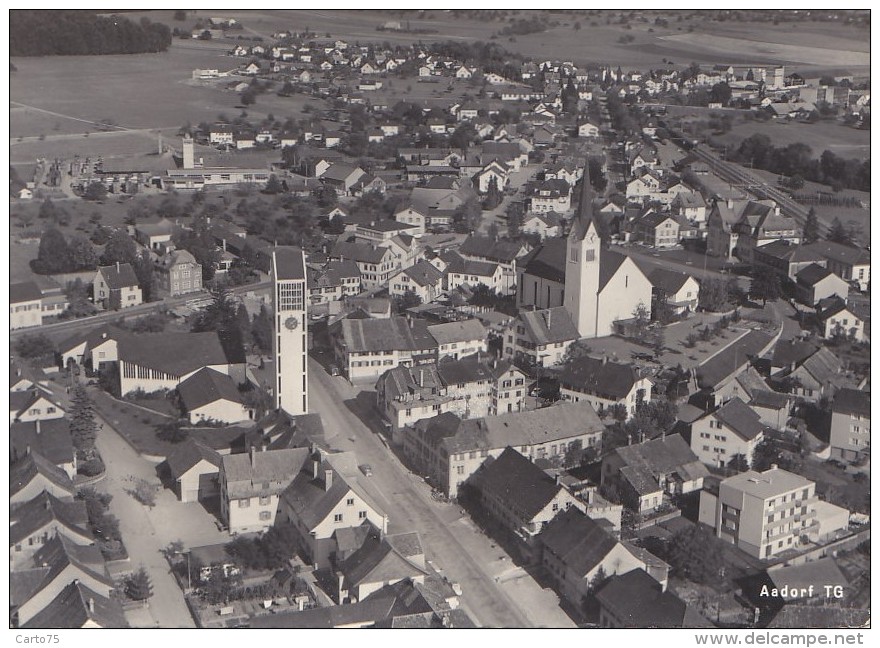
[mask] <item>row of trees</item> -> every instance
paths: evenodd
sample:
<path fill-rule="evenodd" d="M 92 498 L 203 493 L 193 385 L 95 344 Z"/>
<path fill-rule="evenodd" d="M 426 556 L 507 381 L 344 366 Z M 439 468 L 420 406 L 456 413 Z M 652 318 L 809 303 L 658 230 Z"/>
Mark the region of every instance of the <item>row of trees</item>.
<path fill-rule="evenodd" d="M 829 185 L 837 191 L 846 188 L 870 192 L 870 160 L 845 159 L 829 150 L 824 151 L 817 160 L 810 146 L 801 142 L 793 143 L 783 147 L 774 146 L 770 137 L 759 133 L 755 133 L 742 141 L 737 149 L 729 154 L 729 160 L 751 165 L 757 168 L 787 176 L 799 176 L 807 180 Z"/>
<path fill-rule="evenodd" d="M 94 11 L 78 10 L 16 10 L 9 13 L 9 50 L 11 56 L 132 54 L 148 52 L 161 52 L 167 50 L 172 41 L 171 30 L 165 25 L 143 18 L 137 23 L 119 15 L 103 16 Z"/>

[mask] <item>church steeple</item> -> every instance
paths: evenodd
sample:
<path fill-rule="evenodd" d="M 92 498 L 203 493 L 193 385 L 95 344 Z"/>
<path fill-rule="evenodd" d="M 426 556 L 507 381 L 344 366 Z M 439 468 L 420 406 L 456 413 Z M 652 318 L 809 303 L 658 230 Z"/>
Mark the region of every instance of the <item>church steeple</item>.
<path fill-rule="evenodd" d="M 573 222 L 569 238 L 575 240 L 584 240 L 591 232 L 594 236 L 598 234 L 598 229 L 594 219 L 593 208 L 593 192 L 589 172 L 589 165 L 587 164 L 582 178 L 581 195 L 577 213 Z"/>

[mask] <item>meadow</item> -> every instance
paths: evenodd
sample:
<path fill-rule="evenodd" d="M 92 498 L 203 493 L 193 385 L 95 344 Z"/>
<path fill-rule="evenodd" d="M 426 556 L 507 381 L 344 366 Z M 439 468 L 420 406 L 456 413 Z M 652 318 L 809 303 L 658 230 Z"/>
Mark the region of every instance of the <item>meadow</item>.
<path fill-rule="evenodd" d="M 782 147 L 795 143 L 807 143 L 817 157 L 827 149 L 842 157 L 862 160 L 871 158 L 870 141 L 870 131 L 852 128 L 835 121 L 820 121 L 813 124 L 780 120 L 761 122 L 754 120 L 746 120 L 739 122 L 735 122 L 733 128 L 725 134 L 712 137 L 735 148 L 744 139 L 756 133 L 767 135 L 775 146 Z"/>

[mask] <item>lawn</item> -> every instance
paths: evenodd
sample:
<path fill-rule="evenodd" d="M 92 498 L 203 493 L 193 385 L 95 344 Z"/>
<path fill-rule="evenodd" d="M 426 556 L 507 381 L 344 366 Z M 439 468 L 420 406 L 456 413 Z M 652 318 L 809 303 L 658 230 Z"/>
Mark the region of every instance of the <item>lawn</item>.
<path fill-rule="evenodd" d="M 775 147 L 783 147 L 795 143 L 807 143 L 812 149 L 816 158 L 827 149 L 842 157 L 862 160 L 870 158 L 870 131 L 852 128 L 835 121 L 820 121 L 812 124 L 779 120 L 762 122 L 755 120 L 735 121 L 732 130 L 722 135 L 712 137 L 733 148 L 737 147 L 741 141 L 756 133 L 767 135 Z M 727 112 L 723 114 L 737 114 Z"/>

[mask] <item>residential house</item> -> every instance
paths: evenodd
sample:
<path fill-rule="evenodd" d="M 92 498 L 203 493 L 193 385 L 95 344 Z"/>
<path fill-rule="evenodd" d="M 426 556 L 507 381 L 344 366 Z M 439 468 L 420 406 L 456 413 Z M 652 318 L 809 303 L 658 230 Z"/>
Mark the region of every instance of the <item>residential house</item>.
<path fill-rule="evenodd" d="M 692 427 L 690 447 L 701 461 L 712 466 L 721 467 L 727 466 L 738 457 L 744 461 L 746 466 L 751 466 L 755 449 L 764 438 L 764 426 L 759 415 L 738 397 L 734 397 L 715 410 L 693 422 Z"/>
<path fill-rule="evenodd" d="M 870 392 L 845 388 L 838 391 L 835 395 L 831 407 L 830 453 L 832 457 L 850 463 L 860 462 L 870 455 L 870 423 L 871 419 L 870 404 Z"/>
<path fill-rule="evenodd" d="M 762 472 L 750 470 L 722 480 L 701 493 L 699 520 L 713 529 L 719 538 L 735 545 L 754 558 L 770 559 L 802 546 L 802 538 L 818 538 L 815 483 L 801 476 L 775 467 Z"/>
<path fill-rule="evenodd" d="M 570 315 L 565 307 L 560 306 L 536 311 L 521 311 L 504 332 L 503 357 L 522 366 L 535 367 L 545 367 L 559 364 L 564 356 L 570 344 L 581 337 L 573 323 Z"/>
<path fill-rule="evenodd" d="M 599 127 L 589 122 L 583 122 L 577 126 L 577 136 L 587 138 L 595 138 L 599 137 Z"/>
<path fill-rule="evenodd" d="M 171 296 L 175 296 L 192 292 L 202 291 L 202 269 L 191 253 L 186 250 L 174 250 L 161 257 L 156 261 L 155 266 L 159 287 Z"/>
<path fill-rule="evenodd" d="M 837 388 L 847 386 L 843 372 L 842 360 L 826 347 L 820 347 L 814 344 L 797 340 L 781 341 L 775 346 L 771 360 L 771 378 L 780 385 L 782 391 L 812 402 L 817 401 L 824 396 L 831 396 Z"/>
<path fill-rule="evenodd" d="M 31 564 L 34 553 L 56 535 L 64 535 L 73 542 L 80 545 L 88 545 L 94 543 L 95 539 L 88 527 L 88 515 L 84 501 L 64 501 L 45 491 L 29 501 L 25 502 L 10 512 L 9 540 L 10 554 L 10 570 L 15 571 Z"/>
<path fill-rule="evenodd" d="M 869 323 L 869 312 L 867 318 L 862 309 L 852 305 L 848 305 L 844 300 L 836 297 L 827 300 L 823 300 L 826 304 L 819 304 L 823 306 L 817 311 L 817 315 L 821 329 L 822 338 L 829 339 L 836 335 L 840 335 L 857 342 L 861 342 L 867 339 L 866 327 Z"/>
<path fill-rule="evenodd" d="M 795 245 L 786 240 L 778 240 L 754 249 L 752 253 L 752 262 L 757 267 L 765 267 L 773 269 L 783 281 L 787 280 L 795 281 L 797 273 L 811 265 L 817 265 L 821 267 L 827 267 L 827 260 L 811 246 Z"/>
<path fill-rule="evenodd" d="M 357 264 L 351 260 L 331 260 L 319 269 L 307 268 L 307 281 L 309 292 L 310 304 L 320 304 L 340 300 L 346 297 L 358 295 L 361 291 L 361 275 Z"/>
<path fill-rule="evenodd" d="M 128 628 L 129 624 L 124 615 L 120 602 L 103 595 L 78 580 L 74 580 L 67 585 L 50 603 L 19 627 L 28 630 L 96 628 Z"/>
<path fill-rule="evenodd" d="M 334 350 L 337 362 L 350 381 L 375 380 L 387 370 L 401 365 L 410 366 L 436 361 L 437 345 L 423 320 L 413 320 L 409 323 L 404 317 L 393 317 L 387 320 L 363 319 L 345 319 L 340 322 L 338 331 L 331 333 L 334 340 Z"/>
<path fill-rule="evenodd" d="M 326 186 L 332 187 L 339 195 L 345 196 L 349 195 L 352 189 L 365 173 L 361 168 L 346 164 L 340 163 L 333 163 L 320 177 L 321 182 Z"/>
<path fill-rule="evenodd" d="M 735 227 L 738 236 L 735 254 L 741 260 L 747 263 L 753 263 L 755 249 L 776 241 L 786 241 L 794 245 L 800 244 L 802 237 L 802 231 L 793 217 L 782 215 L 780 207 L 773 202 L 773 209 L 756 213 L 752 212 L 744 213 Z"/>
<path fill-rule="evenodd" d="M 117 343 L 120 338 L 130 335 L 130 333 L 110 325 L 104 325 L 84 333 L 77 333 L 62 342 L 58 346 L 58 357 L 60 361 L 60 366 L 67 368 L 73 364 L 84 367 L 87 372 L 100 371 L 105 363 L 114 363 L 118 361 Z"/>
<path fill-rule="evenodd" d="M 467 481 L 466 486 L 469 493 L 493 522 L 506 534 L 514 538 L 520 551 L 530 557 L 543 531 L 560 512 L 574 508 L 584 512 L 585 504 L 574 496 L 561 482 L 559 478 L 551 476 L 509 445 L 497 458 L 488 457 Z"/>
<path fill-rule="evenodd" d="M 215 450 L 193 439 L 187 439 L 176 447 L 167 457 L 166 461 L 169 475 L 173 484 L 173 489 L 179 501 L 185 503 L 211 499 L 220 494 L 219 478 L 222 456 Z"/>
<path fill-rule="evenodd" d="M 487 352 L 487 330 L 480 321 L 476 319 L 464 320 L 431 325 L 427 327 L 429 333 L 436 340 L 438 351 L 438 359 L 449 357 L 457 360 L 466 356 Z"/>
<path fill-rule="evenodd" d="M 599 620 L 599 628 L 714 628 L 712 624 L 697 611 L 694 605 L 687 603 L 670 591 L 666 591 L 664 587 L 642 569 L 634 569 L 622 575 L 615 576 L 595 594 L 600 607 Z"/>
<path fill-rule="evenodd" d="M 249 452 L 222 456 L 219 475 L 221 515 L 231 534 L 258 532 L 263 531 L 273 526 L 279 509 L 282 493 L 288 488 L 309 458 L 309 448 L 292 448 L 261 451 L 251 445 Z"/>
<path fill-rule="evenodd" d="M 419 208 L 414 205 L 410 204 L 405 207 L 398 210 L 394 215 L 394 219 L 401 223 L 413 226 L 414 227 L 407 232 L 414 236 L 421 236 L 426 232 L 428 223 L 430 218 L 425 212 L 429 210 Z"/>
<path fill-rule="evenodd" d="M 685 273 L 663 268 L 658 268 L 649 273 L 648 278 L 652 285 L 652 313 L 657 313 L 656 305 L 662 298 L 674 314 L 679 314 L 696 311 L 699 301 L 699 295 L 700 285 L 694 277 Z"/>
<path fill-rule="evenodd" d="M 356 264 L 361 276 L 361 282 L 364 289 L 371 289 L 387 286 L 390 278 L 400 267 L 393 251 L 389 248 L 369 243 L 353 241 L 345 241 L 340 239 L 336 241 L 329 253 L 331 259 L 352 261 Z"/>
<path fill-rule="evenodd" d="M 388 370 L 381 375 L 376 383 L 376 406 L 383 418 L 390 423 L 393 441 L 398 444 L 402 442 L 400 432 L 406 425 L 411 425 L 420 420 L 434 417 L 449 410 L 453 397 L 447 395 L 447 389 L 439 374 L 435 364 L 425 364 L 417 367 L 399 366 Z"/>
<path fill-rule="evenodd" d="M 827 268 L 845 280 L 857 284 L 861 291 L 869 290 L 870 283 L 870 253 L 863 249 L 829 241 L 819 241 L 809 245 L 808 249 L 821 255 L 828 261 Z"/>
<path fill-rule="evenodd" d="M 486 194 L 493 183 L 497 191 L 503 191 L 508 183 L 508 172 L 506 168 L 496 161 L 493 160 L 482 168 L 480 171 L 473 176 L 473 181 L 474 187 L 479 194 Z"/>
<path fill-rule="evenodd" d="M 234 130 L 231 125 L 223 123 L 216 123 L 211 126 L 208 134 L 209 136 L 209 142 L 212 144 L 233 145 L 235 141 L 234 136 Z"/>
<path fill-rule="evenodd" d="M 402 296 L 409 292 L 414 293 L 424 305 L 433 301 L 442 293 L 443 272 L 439 270 L 427 260 L 422 260 L 412 266 L 404 269 L 389 278 L 389 296 Z"/>
<path fill-rule="evenodd" d="M 633 416 L 640 404 L 651 402 L 653 384 L 650 378 L 642 374 L 638 368 L 632 365 L 609 361 L 607 357 L 597 358 L 584 356 L 565 364 L 559 374 L 560 398 L 575 402 L 586 401 L 596 410 L 600 412 L 616 405 L 624 405 L 627 417 Z"/>
<path fill-rule="evenodd" d="M 752 330 L 709 358 L 695 369 L 696 386 L 699 390 L 698 394 L 705 400 L 704 409 L 708 410 L 737 394 L 735 383 L 740 375 L 750 367 L 752 363 L 770 350 L 776 341 L 774 336 L 759 330 Z"/>
<path fill-rule="evenodd" d="M 528 245 L 521 242 L 502 239 L 497 240 L 471 235 L 462 243 L 457 252 L 467 260 L 489 263 L 495 263 L 501 266 L 503 277 L 500 292 L 504 294 L 513 294 L 516 289 L 516 267 L 517 259 L 527 253 L 531 249 Z"/>
<path fill-rule="evenodd" d="M 25 390 L 10 392 L 9 399 L 10 424 L 17 422 L 23 422 L 44 421 L 64 418 L 65 410 L 56 400 L 54 394 L 47 389 L 37 384 Z"/>
<path fill-rule="evenodd" d="M 252 419 L 253 412 L 245 405 L 242 395 L 234 381 L 228 374 L 221 373 L 212 368 L 205 367 L 192 374 L 177 386 L 177 390 L 182 408 L 192 424 L 203 422 L 213 422 L 223 424 L 229 424 Z"/>
<path fill-rule="evenodd" d="M 844 299 L 848 298 L 849 284 L 826 267 L 815 264 L 810 264 L 798 272 L 795 278 L 795 288 L 799 301 L 809 306 L 814 306 L 824 299 L 834 296 Z"/>
<path fill-rule="evenodd" d="M 378 503 L 381 499 L 359 468 L 353 451 L 311 456 L 303 463 L 281 496 L 279 518 L 282 523 L 290 523 L 296 534 L 298 549 L 305 560 L 316 568 L 329 567 L 337 550 L 337 534 L 343 530 L 369 523 L 382 534 L 387 534 L 389 517 Z"/>
<path fill-rule="evenodd" d="M 42 304 L 42 292 L 35 282 L 11 283 L 9 288 L 10 308 L 10 330 L 13 330 L 41 325 L 43 321 Z"/>
<path fill-rule="evenodd" d="M 134 234 L 135 240 L 143 246 L 156 253 L 161 253 L 166 249 L 172 246 L 172 236 L 174 232 L 175 226 L 170 220 L 163 218 L 154 223 L 137 223 L 134 227 Z"/>
<path fill-rule="evenodd" d="M 759 200 L 761 201 L 727 199 L 726 201 L 718 200 L 714 202 L 707 219 L 707 254 L 733 260 L 735 251 L 738 247 L 740 233 L 750 235 L 747 225 L 776 212 L 777 206 L 774 200 Z M 747 227 L 739 227 L 739 223 L 744 223 Z M 747 246 L 749 250 L 757 246 Z"/>
<path fill-rule="evenodd" d="M 671 205 L 673 212 L 693 223 L 704 224 L 707 219 L 707 205 L 702 195 L 696 191 L 687 191 L 676 194 Z"/>
<path fill-rule="evenodd" d="M 665 496 L 686 494 L 700 490 L 708 471 L 681 436 L 676 434 L 617 448 L 602 459 L 601 484 L 603 488 L 610 487 L 616 489 L 624 505 L 640 514 L 650 514 L 663 504 Z"/>
<path fill-rule="evenodd" d="M 41 455 L 31 451 L 22 458 L 10 465 L 10 508 L 14 509 L 38 496 L 45 491 L 59 499 L 71 500 L 75 493 L 75 487 L 73 482 L 63 469 Z"/>
<path fill-rule="evenodd" d="M 562 234 L 563 220 L 560 214 L 550 211 L 551 212 L 533 213 L 528 213 L 524 218 L 519 230 L 524 234 L 537 234 L 542 240 L 546 239 L 559 237 Z"/>
<path fill-rule="evenodd" d="M 397 236 L 403 234 L 411 237 L 415 232 L 416 226 L 393 219 L 382 219 L 356 225 L 355 230 L 355 238 L 360 239 L 375 244 L 387 243 Z"/>
<path fill-rule="evenodd" d="M 596 578 L 603 574 L 608 577 L 647 569 L 647 565 L 625 545 L 620 542 L 611 534 L 605 521 L 595 520 L 573 506 L 558 513 L 537 538 L 541 563 L 554 588 L 559 595 L 574 606 L 581 607 L 585 599 L 593 592 Z M 660 585 L 649 577 L 655 587 Z"/>
<path fill-rule="evenodd" d="M 64 417 L 54 419 L 11 423 L 9 431 L 10 451 L 10 461 L 14 462 L 33 452 L 48 460 L 58 467 L 62 468 L 70 479 L 75 479 L 77 472 L 77 460 L 70 430 L 70 421 Z"/>
<path fill-rule="evenodd" d="M 668 213 L 648 211 L 634 223 L 634 233 L 638 240 L 651 247 L 658 248 L 667 248 L 677 246 L 680 240 L 680 223 L 675 217 Z"/>
<path fill-rule="evenodd" d="M 364 532 L 365 536 L 355 550 L 344 557 L 341 557 L 339 537 L 350 529 L 340 529 L 337 533 L 337 550 L 334 562 L 339 588 L 334 594 L 334 599 L 342 605 L 354 604 L 390 586 L 402 583 L 410 583 L 414 585 L 423 585 L 429 572 L 426 568 L 424 551 L 419 534 L 415 532 L 387 535 L 380 534 L 371 525 L 367 524 L 352 530 Z"/>
<path fill-rule="evenodd" d="M 569 449 L 577 447 L 599 447 L 604 427 L 592 407 L 587 404 L 562 403 L 541 409 L 486 417 L 480 419 L 462 420 L 450 412 L 418 422 L 413 426 L 404 429 L 404 453 L 422 473 L 430 476 L 441 490 L 450 498 L 457 498 L 460 487 L 479 467 L 488 456 L 498 457 L 509 445 L 528 458 L 561 459 Z"/>
<path fill-rule="evenodd" d="M 487 262 L 464 258 L 457 252 L 451 250 L 440 253 L 440 259 L 445 263 L 443 286 L 445 291 L 452 292 L 463 286 L 474 288 L 482 284 L 491 291 L 503 294 L 506 282 L 504 269 L 501 264 L 493 262 Z"/>
<path fill-rule="evenodd" d="M 532 186 L 529 191 L 529 209 L 534 212 L 541 213 L 553 212 L 562 213 L 570 211 L 571 207 L 571 187 L 565 180 L 557 179 L 549 179 Z"/>
<path fill-rule="evenodd" d="M 109 574 L 101 552 L 97 545 L 78 545 L 61 533 L 51 539 L 33 555 L 33 568 L 10 573 L 10 598 L 11 626 L 23 627 L 44 612 L 52 603 L 71 583 L 78 582 L 108 599 L 115 586 Z"/>
<path fill-rule="evenodd" d="M 115 265 L 99 267 L 92 282 L 94 301 L 107 310 L 118 310 L 139 305 L 143 302 L 142 292 L 131 264 L 127 263 L 122 264 L 116 263 Z"/>

